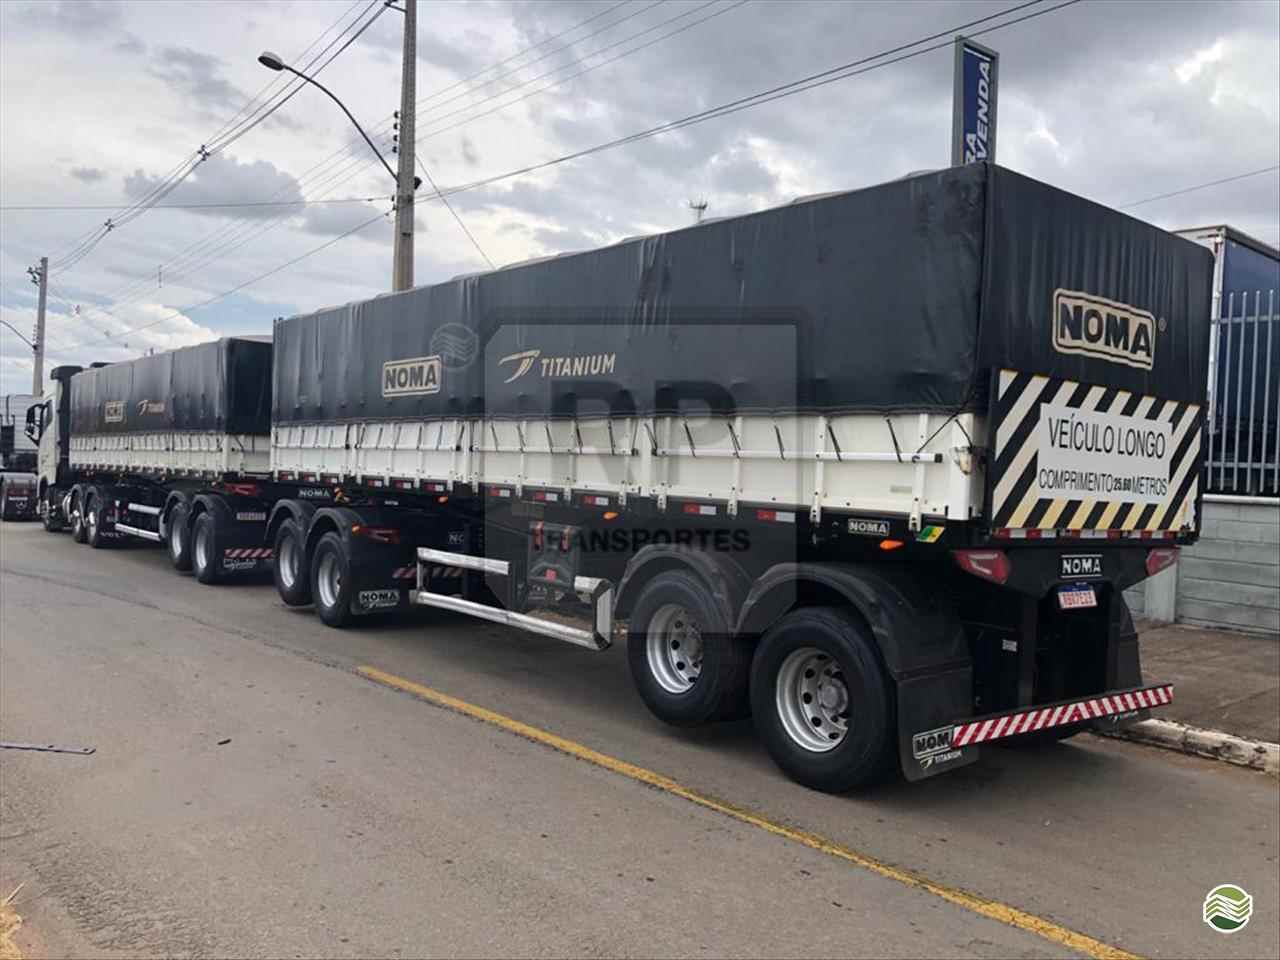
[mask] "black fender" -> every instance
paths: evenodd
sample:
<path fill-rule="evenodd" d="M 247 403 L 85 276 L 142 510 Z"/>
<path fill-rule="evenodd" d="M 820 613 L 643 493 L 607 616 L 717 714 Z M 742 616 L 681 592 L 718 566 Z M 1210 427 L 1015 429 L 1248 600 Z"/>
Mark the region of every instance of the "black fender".
<path fill-rule="evenodd" d="M 266 541 L 268 545 L 273 544 L 280 524 L 287 519 L 292 519 L 297 522 L 305 534 L 309 527 L 311 520 L 318 508 L 314 503 L 292 499 L 283 499 L 275 502 L 268 515 Z"/>
<path fill-rule="evenodd" d="M 644 585 L 661 572 L 674 569 L 685 569 L 691 571 L 707 585 L 715 602 L 721 607 L 726 623 L 733 624 L 739 620 L 739 611 L 751 588 L 751 579 L 738 563 L 726 553 L 702 550 L 689 545 L 671 544 L 649 544 L 638 550 L 628 563 L 617 589 L 615 612 L 620 619 L 628 617 Z"/>
<path fill-rule="evenodd" d="M 161 513 L 158 519 L 158 531 L 163 539 L 167 537 L 170 518 L 175 507 L 181 504 L 189 505 L 191 499 L 187 491 L 177 490 L 172 490 L 168 494 L 162 507 Z M 187 517 L 189 523 L 190 512 Z"/>
<path fill-rule="evenodd" d="M 904 566 L 818 563 L 785 563 L 772 567 L 756 581 L 743 606 L 737 629 L 741 634 L 759 634 L 796 605 L 843 605 L 853 609 L 871 630 L 881 660 L 895 687 L 900 762 L 905 776 L 913 781 L 968 764 L 978 759 L 978 751 L 971 747 L 922 763 L 914 757 L 913 735 L 943 728 L 973 714 L 972 662 L 963 626 L 948 600 Z"/>
<path fill-rule="evenodd" d="M 188 523 L 193 525 L 197 516 L 206 512 L 212 515 L 220 526 L 232 526 L 235 522 L 233 508 L 224 495 L 216 492 L 202 491 L 190 497 Z"/>
<path fill-rule="evenodd" d="M 314 550 L 320 539 L 326 532 L 337 531 L 350 550 L 351 537 L 351 526 L 365 523 L 365 519 L 358 511 L 350 507 L 332 506 L 325 506 L 315 509 L 306 526 L 305 549 L 308 565 Z"/>

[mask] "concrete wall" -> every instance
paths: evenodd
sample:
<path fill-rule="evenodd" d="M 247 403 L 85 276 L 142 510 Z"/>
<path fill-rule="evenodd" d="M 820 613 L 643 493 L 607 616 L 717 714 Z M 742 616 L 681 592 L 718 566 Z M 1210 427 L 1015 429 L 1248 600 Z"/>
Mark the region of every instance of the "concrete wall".
<path fill-rule="evenodd" d="M 1204 513 L 1201 539 L 1194 546 L 1184 549 L 1177 568 L 1151 579 L 1125 594 L 1135 616 L 1280 635 L 1280 501 L 1235 497 L 1207 496 L 1203 505 Z"/>

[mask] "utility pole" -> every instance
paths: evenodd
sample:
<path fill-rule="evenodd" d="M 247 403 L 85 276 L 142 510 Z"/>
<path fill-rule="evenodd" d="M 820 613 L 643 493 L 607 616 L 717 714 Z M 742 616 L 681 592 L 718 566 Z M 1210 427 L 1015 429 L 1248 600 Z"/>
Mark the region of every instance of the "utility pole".
<path fill-rule="evenodd" d="M 694 214 L 695 220 L 695 224 L 701 223 L 706 210 L 709 204 L 705 197 L 696 201 L 692 200 L 688 201 L 688 206 Z"/>
<path fill-rule="evenodd" d="M 33 281 L 38 284 L 38 300 L 33 357 L 33 377 L 32 396 L 38 400 L 43 394 L 43 371 L 48 275 L 48 257 L 41 257 L 39 268 L 31 270 Z"/>
<path fill-rule="evenodd" d="M 404 0 L 404 36 L 403 41 L 401 103 L 399 114 L 398 168 L 395 219 L 393 292 L 411 289 L 414 282 L 414 225 L 416 72 L 416 28 L 417 0 Z"/>

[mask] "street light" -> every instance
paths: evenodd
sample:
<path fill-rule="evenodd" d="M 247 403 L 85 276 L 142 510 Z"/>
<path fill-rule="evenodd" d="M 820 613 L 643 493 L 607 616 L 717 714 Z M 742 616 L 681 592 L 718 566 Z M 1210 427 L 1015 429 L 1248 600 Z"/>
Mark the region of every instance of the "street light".
<path fill-rule="evenodd" d="M 399 186 L 399 179 L 395 171 L 390 166 L 356 119 L 338 97 L 320 82 L 285 63 L 280 56 L 270 51 L 263 51 L 257 59 L 265 67 L 276 72 L 287 71 L 318 88 L 335 102 L 351 121 L 365 141 L 373 151 L 392 178 Z M 420 185 L 421 179 L 414 177 L 414 190 Z"/>

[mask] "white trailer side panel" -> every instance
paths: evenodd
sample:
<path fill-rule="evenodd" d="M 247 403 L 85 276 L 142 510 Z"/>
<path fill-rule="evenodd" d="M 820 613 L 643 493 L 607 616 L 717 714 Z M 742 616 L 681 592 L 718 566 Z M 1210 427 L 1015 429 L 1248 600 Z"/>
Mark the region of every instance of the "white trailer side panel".
<path fill-rule="evenodd" d="M 970 448 L 985 444 L 985 419 L 972 415 L 896 414 L 892 415 L 591 418 L 578 420 L 485 420 L 375 421 L 347 424 L 276 427 L 272 452 L 272 471 L 287 478 L 355 477 L 356 481 L 391 487 L 429 483 L 510 486 L 518 497 L 529 487 L 567 497 L 586 493 L 604 493 L 624 500 L 630 496 L 721 501 L 734 513 L 740 504 L 806 511 L 816 517 L 829 510 L 968 520 L 982 510 L 983 473 Z"/>
<path fill-rule="evenodd" d="M 231 435 L 213 432 L 185 431 L 114 434 L 73 435 L 70 446 L 70 463 L 72 468 L 147 473 L 162 473 L 179 476 L 220 476 L 228 474 L 266 475 L 270 468 L 269 437 L 265 435 Z"/>

